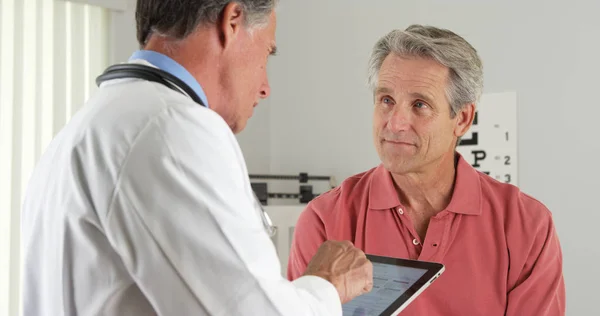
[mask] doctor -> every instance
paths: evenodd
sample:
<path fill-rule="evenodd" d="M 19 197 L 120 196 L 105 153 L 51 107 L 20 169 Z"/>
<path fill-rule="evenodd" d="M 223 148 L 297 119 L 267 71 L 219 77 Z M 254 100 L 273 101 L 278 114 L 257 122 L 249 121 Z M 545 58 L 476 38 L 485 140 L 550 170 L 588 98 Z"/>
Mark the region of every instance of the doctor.
<path fill-rule="evenodd" d="M 28 187 L 22 213 L 23 267 L 23 309 L 25 315 L 341 315 L 341 304 L 372 288 L 372 266 L 363 253 L 348 242 L 328 242 L 322 245 L 301 278 L 290 283 L 282 277 L 276 252 L 264 228 L 249 182 L 243 157 L 234 134 L 243 130 L 258 101 L 270 95 L 266 67 L 268 56 L 275 53 L 275 0 L 138 0 L 136 14 L 138 39 L 142 49 L 132 56 L 130 63 L 149 66 L 167 72 L 182 81 L 189 89 L 178 90 L 157 82 L 135 78 L 105 80 L 97 93 L 55 138 L 39 162 Z"/>

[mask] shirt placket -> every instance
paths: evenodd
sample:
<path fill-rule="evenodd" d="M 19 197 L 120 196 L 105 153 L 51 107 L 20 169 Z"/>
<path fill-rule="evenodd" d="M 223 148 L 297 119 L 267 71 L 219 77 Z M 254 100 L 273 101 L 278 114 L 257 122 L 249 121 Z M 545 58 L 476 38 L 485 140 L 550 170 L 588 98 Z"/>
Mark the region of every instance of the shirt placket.
<path fill-rule="evenodd" d="M 409 254 L 409 259 L 416 260 L 418 259 L 422 250 L 422 243 L 419 237 L 414 228 L 414 226 L 410 218 L 406 213 L 404 208 L 401 206 L 399 206 L 391 210 L 395 212 L 395 213 L 398 220 L 401 226 L 400 228 L 402 236 L 406 245 L 407 250 Z"/>
<path fill-rule="evenodd" d="M 431 218 L 423 244 L 421 252 L 418 259 L 424 261 L 439 261 L 444 253 L 443 249 L 448 247 L 448 238 L 450 225 L 452 221 L 453 214 L 447 211 L 444 211 Z"/>

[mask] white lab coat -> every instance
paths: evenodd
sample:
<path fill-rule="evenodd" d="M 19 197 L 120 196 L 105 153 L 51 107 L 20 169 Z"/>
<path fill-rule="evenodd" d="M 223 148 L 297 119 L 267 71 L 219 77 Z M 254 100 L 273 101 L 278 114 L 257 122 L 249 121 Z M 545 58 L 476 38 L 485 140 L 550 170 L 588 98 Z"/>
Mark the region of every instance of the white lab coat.
<path fill-rule="evenodd" d="M 330 315 L 342 315 L 340 300 L 333 285 L 321 278 L 310 276 L 289 282 L 280 275 L 280 263 L 270 239 L 265 232 L 253 197 L 245 163 L 235 137 L 223 119 L 213 111 L 194 103 L 190 98 L 159 84 L 135 79 L 121 79 L 107 82 L 55 138 L 39 162 L 29 183 L 22 215 L 23 301 L 25 315 Z"/>

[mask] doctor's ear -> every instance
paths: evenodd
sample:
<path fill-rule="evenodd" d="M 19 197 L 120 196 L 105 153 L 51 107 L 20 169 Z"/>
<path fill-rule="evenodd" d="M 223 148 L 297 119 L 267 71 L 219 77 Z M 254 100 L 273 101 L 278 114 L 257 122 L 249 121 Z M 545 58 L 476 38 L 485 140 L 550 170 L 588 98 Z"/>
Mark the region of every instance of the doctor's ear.
<path fill-rule="evenodd" d="M 221 19 L 217 22 L 217 26 L 219 29 L 219 31 L 221 42 L 224 48 L 228 47 L 234 39 L 238 36 L 244 25 L 244 11 L 242 7 L 239 3 L 235 2 L 230 2 L 224 8 L 221 15 Z"/>

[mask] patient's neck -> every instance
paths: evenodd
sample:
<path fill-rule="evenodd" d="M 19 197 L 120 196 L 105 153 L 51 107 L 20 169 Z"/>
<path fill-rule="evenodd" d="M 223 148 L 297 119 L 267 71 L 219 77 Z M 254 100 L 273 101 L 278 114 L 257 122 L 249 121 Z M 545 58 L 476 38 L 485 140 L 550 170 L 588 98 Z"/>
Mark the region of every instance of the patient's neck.
<path fill-rule="evenodd" d="M 421 171 L 402 174 L 391 174 L 393 178 L 399 198 L 402 204 L 416 211 L 421 212 L 432 213 L 430 217 L 444 210 L 449 204 L 452 197 L 456 172 L 456 160 L 453 154 L 452 156 L 446 156 L 442 159 L 431 164 Z"/>

